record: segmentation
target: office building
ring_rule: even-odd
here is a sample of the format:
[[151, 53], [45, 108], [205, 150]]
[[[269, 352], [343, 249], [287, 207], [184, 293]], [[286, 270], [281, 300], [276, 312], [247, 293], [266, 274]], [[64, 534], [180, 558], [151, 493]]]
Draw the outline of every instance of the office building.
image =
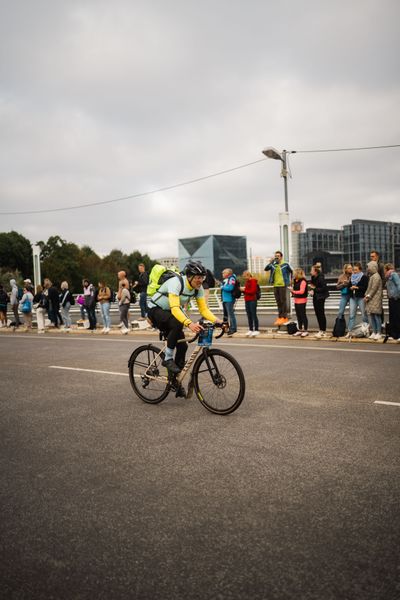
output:
[[370, 259], [370, 254], [371, 250], [377, 250], [380, 254], [381, 262], [392, 262], [398, 269], [400, 266], [400, 223], [380, 221], [356, 219], [352, 220], [351, 224], [343, 226], [343, 248], [344, 262], [352, 263], [356, 261], [361, 262], [364, 268]]
[[298, 265], [292, 266], [299, 266], [305, 270], [306, 274], [310, 272], [312, 265], [319, 261], [322, 265], [322, 268], [325, 273], [336, 273], [342, 271], [343, 259], [343, 232], [338, 229], [308, 228], [303, 232], [298, 232], [299, 248], [299, 256]]
[[197, 236], [178, 240], [179, 268], [182, 269], [189, 259], [200, 260], [204, 266], [212, 271], [217, 279], [220, 279], [223, 269], [231, 267], [234, 273], [240, 274], [247, 269], [247, 242], [245, 236], [213, 235]]

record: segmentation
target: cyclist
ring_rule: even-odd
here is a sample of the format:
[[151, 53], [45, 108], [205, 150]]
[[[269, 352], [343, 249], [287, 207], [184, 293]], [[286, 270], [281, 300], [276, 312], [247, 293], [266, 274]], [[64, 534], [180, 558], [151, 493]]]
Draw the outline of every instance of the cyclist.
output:
[[[163, 283], [154, 295], [148, 299], [148, 314], [154, 325], [162, 331], [167, 332], [167, 347], [162, 365], [166, 367], [170, 373], [176, 374], [181, 371], [185, 363], [185, 357], [188, 346], [186, 342], [176, 343], [183, 338], [183, 327], [187, 327], [194, 333], [198, 333], [203, 329], [201, 325], [192, 321], [182, 309], [191, 299], [195, 298], [200, 313], [203, 318], [214, 323], [223, 324], [209, 309], [206, 304], [204, 290], [202, 284], [206, 276], [206, 270], [200, 261], [190, 260], [184, 268], [184, 275], [173, 276]], [[176, 353], [174, 361], [174, 351], [176, 347]]]

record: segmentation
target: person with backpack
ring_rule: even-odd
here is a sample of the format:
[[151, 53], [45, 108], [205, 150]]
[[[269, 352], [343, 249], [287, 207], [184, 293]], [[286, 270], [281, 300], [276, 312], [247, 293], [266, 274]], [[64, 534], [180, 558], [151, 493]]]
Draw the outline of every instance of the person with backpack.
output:
[[237, 323], [234, 308], [236, 300], [238, 296], [235, 288], [239, 288], [239, 296], [240, 294], [240, 285], [236, 276], [230, 268], [227, 268], [222, 271], [222, 276], [223, 280], [221, 284], [221, 290], [223, 309], [223, 313], [224, 321], [228, 322], [229, 324], [228, 336], [230, 337], [237, 332]]
[[33, 295], [31, 291], [29, 286], [23, 288], [23, 295], [19, 303], [19, 308], [23, 314], [25, 329], [25, 331], [32, 329], [32, 319], [33, 299]]
[[385, 333], [391, 337], [399, 343], [400, 343], [400, 276], [396, 272], [392, 263], [385, 263], [384, 269], [389, 308], [389, 320], [388, 327], [389, 331]]
[[280, 326], [289, 323], [288, 314], [290, 312], [288, 292], [287, 289], [291, 284], [292, 274], [293, 272], [291, 266], [285, 261], [284, 261], [282, 252], [278, 250], [265, 267], [264, 271], [270, 271], [270, 275], [269, 284], [273, 286], [274, 294], [278, 309], [278, 317], [273, 324], [276, 326]]
[[257, 313], [257, 297], [259, 288], [257, 279], [253, 277], [250, 271], [247, 270], [242, 273], [245, 280], [245, 285], [241, 287], [241, 291], [244, 293], [245, 307], [249, 326], [249, 330], [246, 334], [246, 337], [255, 337], [259, 335], [259, 323]]
[[[193, 322], [183, 309], [191, 300], [195, 300], [200, 313], [203, 318], [213, 323], [222, 323], [209, 309], [206, 304], [202, 284], [207, 272], [201, 262], [190, 260], [184, 268], [184, 275], [170, 271], [170, 276], [162, 283], [158, 289], [148, 300], [147, 304], [148, 310], [148, 315], [154, 326], [165, 332], [167, 336], [167, 346], [162, 364], [173, 374], [180, 373], [185, 363], [185, 357], [188, 346], [186, 342], [178, 342], [183, 336], [183, 328], [188, 327], [195, 335], [203, 329], [199, 323]], [[180, 394], [184, 396], [184, 390]]]
[[141, 320], [146, 319], [147, 315], [147, 287], [149, 283], [149, 273], [147, 272], [143, 263], [140, 263], [138, 266], [139, 275], [137, 281], [135, 281], [133, 287], [134, 291], [139, 294], [139, 304], [141, 315]]
[[14, 318], [14, 322], [13, 320], [14, 327], [19, 327], [21, 324], [18, 311], [19, 302], [22, 297], [19, 293], [19, 289], [16, 283], [16, 279], [11, 279], [10, 282], [11, 289], [10, 298], [10, 302], [11, 308], [13, 312]]

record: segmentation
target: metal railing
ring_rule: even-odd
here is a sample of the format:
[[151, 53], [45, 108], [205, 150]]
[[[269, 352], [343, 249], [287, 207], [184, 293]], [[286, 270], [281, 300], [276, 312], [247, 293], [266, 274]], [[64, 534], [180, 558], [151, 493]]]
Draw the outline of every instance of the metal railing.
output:
[[[257, 310], [258, 314], [271, 314], [276, 313], [277, 308], [273, 290], [273, 286], [260, 286], [261, 290], [261, 297], [257, 304]], [[217, 313], [222, 313], [223, 309], [221, 295], [221, 290], [218, 288], [211, 288], [209, 292], [208, 303], [210, 310]], [[325, 305], [325, 312], [330, 313], [337, 312], [339, 307], [341, 292], [335, 289], [329, 289], [330, 295], [327, 299]], [[130, 305], [130, 320], [134, 319], [140, 316], [140, 311], [139, 302]], [[245, 303], [243, 295], [236, 301], [235, 310], [238, 313], [245, 313]], [[80, 306], [76, 304], [70, 308], [70, 315], [76, 316], [80, 314]], [[119, 314], [118, 302], [111, 303], [110, 314]], [[384, 310], [388, 310], [388, 303], [386, 291], [384, 289], [383, 304]], [[191, 312], [198, 313], [197, 305], [195, 301], [189, 305]], [[313, 309], [312, 297], [308, 296], [307, 307]], [[291, 299], [291, 311], [295, 313], [293, 299]], [[11, 311], [7, 311], [10, 319], [13, 316]], [[99, 304], [96, 309], [100, 312]]]

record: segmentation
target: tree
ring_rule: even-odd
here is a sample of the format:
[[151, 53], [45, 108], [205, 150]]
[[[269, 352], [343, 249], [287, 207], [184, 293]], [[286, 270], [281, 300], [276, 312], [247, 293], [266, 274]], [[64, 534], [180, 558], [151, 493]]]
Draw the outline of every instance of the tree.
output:
[[30, 241], [22, 235], [14, 231], [6, 233], [0, 233], [0, 266], [2, 270], [15, 271], [21, 271], [23, 278], [29, 278], [33, 279], [33, 267], [32, 250]]
[[41, 269], [43, 278], [48, 277], [56, 286], [60, 286], [62, 281], [68, 281], [71, 291], [77, 291], [81, 289], [82, 285], [81, 252], [78, 246], [72, 243], [69, 243], [57, 236], [51, 236], [46, 243], [42, 242], [37, 242], [41, 249]]

